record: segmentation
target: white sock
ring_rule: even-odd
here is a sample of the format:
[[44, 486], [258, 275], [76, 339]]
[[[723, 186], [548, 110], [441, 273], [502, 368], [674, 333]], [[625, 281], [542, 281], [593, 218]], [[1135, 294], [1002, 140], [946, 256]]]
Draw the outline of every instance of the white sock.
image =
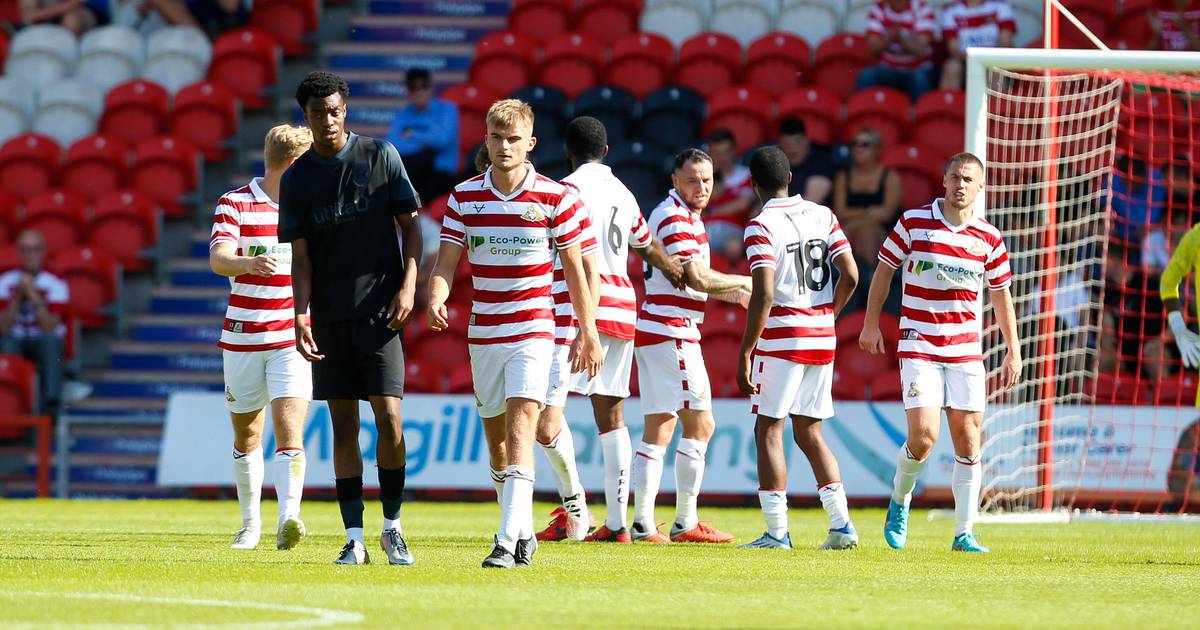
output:
[[402, 535], [403, 532], [401, 524], [400, 514], [398, 513], [396, 519], [383, 518], [383, 522], [382, 531], [387, 531], [392, 528]]
[[519, 539], [528, 538], [533, 535], [533, 508], [532, 504], [534, 473], [533, 469], [513, 465], [507, 467], [502, 504], [502, 519], [497, 538], [498, 543], [510, 552], [514, 552], [516, 543]]
[[898, 454], [897, 466], [893, 486], [892, 500], [906, 507], [910, 506], [913, 490], [924, 466], [924, 460], [917, 460], [908, 449], [907, 444], [903, 444]]
[[634, 507], [633, 514], [634, 524], [642, 524], [649, 532], [655, 528], [654, 513], [654, 505], [659, 489], [663, 470], [666, 447], [648, 443], [641, 442], [632, 466], [632, 479], [634, 495]]
[[306, 457], [304, 449], [285, 449], [276, 451], [273, 461], [273, 476], [279, 507], [279, 522], [299, 516], [306, 469]]
[[548, 444], [539, 444], [556, 474], [558, 489], [561, 498], [565, 499], [578, 496], [579, 500], [586, 502], [582, 485], [579, 479], [572, 434], [568, 425], [564, 419], [559, 434]]
[[707, 443], [697, 440], [682, 438], [678, 444], [675, 462], [676, 494], [676, 509], [675, 526], [682, 531], [690, 530], [698, 524], [697, 501], [703, 477], [707, 447]]
[[356, 528], [348, 528], [345, 530], [347, 543], [353, 542], [357, 542], [365, 547], [364, 529], [360, 527]]
[[760, 490], [758, 494], [761, 507], [765, 517], [768, 535], [781, 540], [788, 532], [788, 508], [786, 492], [782, 490]]
[[605, 496], [607, 512], [606, 526], [613, 532], [627, 527], [627, 511], [629, 492], [629, 478], [632, 461], [632, 445], [627, 426], [600, 435], [605, 475]]
[[980, 456], [970, 457], [956, 456], [952, 479], [952, 489], [955, 503], [956, 525], [956, 535], [973, 532], [973, 525], [978, 516], [978, 509], [982, 474], [980, 460]]
[[234, 448], [232, 452], [237, 493], [244, 527], [261, 529], [261, 520], [260, 501], [265, 472], [262, 448], [261, 445], [247, 453], [243, 453]]
[[502, 470], [490, 470], [491, 474], [491, 480], [495, 489], [498, 504], [503, 505], [503, 496], [505, 481], [505, 472]]
[[831, 522], [831, 529], [841, 529], [850, 523], [847, 499], [843, 484], [839, 481], [834, 481], [818, 487], [818, 493], [823, 506]]

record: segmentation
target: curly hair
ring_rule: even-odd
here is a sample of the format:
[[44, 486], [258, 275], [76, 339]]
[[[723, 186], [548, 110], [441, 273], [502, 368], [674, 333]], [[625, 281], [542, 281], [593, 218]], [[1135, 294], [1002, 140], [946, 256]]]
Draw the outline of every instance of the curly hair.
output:
[[774, 192], [788, 187], [788, 180], [790, 173], [790, 165], [786, 154], [776, 146], [761, 147], [754, 151], [749, 160], [749, 167], [753, 182], [765, 191]]
[[315, 71], [310, 73], [301, 81], [296, 90], [295, 97], [297, 102], [302, 109], [306, 109], [309, 101], [312, 97], [322, 99], [336, 93], [340, 93], [344, 101], [349, 97], [349, 88], [347, 83], [342, 77], [327, 71]]
[[608, 142], [606, 128], [600, 120], [589, 116], [579, 116], [569, 122], [565, 131], [565, 143], [569, 154], [577, 160], [586, 161], [601, 160], [604, 156], [604, 150]]

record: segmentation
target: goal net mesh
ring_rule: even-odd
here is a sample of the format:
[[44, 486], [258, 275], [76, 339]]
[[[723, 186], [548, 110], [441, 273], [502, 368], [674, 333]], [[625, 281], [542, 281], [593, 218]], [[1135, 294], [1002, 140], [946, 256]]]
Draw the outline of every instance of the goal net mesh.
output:
[[[1200, 159], [1199, 82], [1192, 76], [1133, 72], [1061, 71], [991, 68], [986, 81], [987, 162], [986, 215], [1004, 234], [1014, 275], [1013, 292], [1024, 361], [1022, 384], [1007, 393], [996, 385], [1006, 349], [990, 309], [984, 334], [990, 393], [983, 434], [983, 511], [1015, 512], [1064, 507], [1161, 512], [1197, 509], [1196, 376], [1181, 369], [1159, 297], [1159, 278], [1179, 240], [1193, 224], [1197, 196], [1195, 160]], [[1196, 307], [1184, 281], [1184, 313], [1194, 330]]]

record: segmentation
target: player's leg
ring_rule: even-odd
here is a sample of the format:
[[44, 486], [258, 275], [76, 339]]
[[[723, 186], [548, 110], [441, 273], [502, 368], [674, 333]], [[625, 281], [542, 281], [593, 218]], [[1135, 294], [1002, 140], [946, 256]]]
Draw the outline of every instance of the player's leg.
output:
[[846, 494], [837, 460], [822, 437], [823, 420], [833, 417], [832, 385], [834, 368], [832, 364], [818, 365], [796, 365], [792, 372], [800, 374], [793, 405], [790, 411], [793, 421], [793, 432], [795, 441], [810, 463], [817, 485], [818, 495], [830, 520], [830, 526], [826, 541], [818, 548], [839, 550], [854, 548], [858, 543], [858, 535], [850, 519]]
[[628, 531], [627, 510], [629, 498], [630, 476], [633, 460], [632, 445], [628, 429], [624, 422], [623, 407], [624, 398], [595, 394], [591, 399], [602, 451], [604, 470], [605, 500], [607, 512], [605, 524], [585, 540], [601, 542], [632, 542]]
[[582, 540], [595, 525], [586, 505], [586, 496], [580, 481], [577, 467], [572, 433], [563, 416], [569, 385], [569, 346], [556, 343], [550, 373], [546, 404], [538, 418], [535, 439], [547, 458], [554, 473], [562, 505], [553, 511], [549, 525], [536, 534], [538, 540]]
[[494, 487], [498, 504], [502, 504], [507, 462], [507, 455], [505, 445], [506, 428], [505, 415], [502, 413], [496, 416], [482, 418], [485, 440], [488, 448], [490, 477]]
[[766, 524], [766, 530], [761, 537], [739, 547], [744, 548], [766, 548], [791, 549], [791, 543], [788, 529], [787, 480], [786, 457], [783, 438], [784, 430], [784, 422], [780, 419], [759, 414], [756, 419], [755, 438], [759, 487], [758, 496]]
[[669, 342], [635, 348], [644, 424], [643, 435], [634, 455], [631, 471], [631, 479], [633, 494], [633, 519], [631, 534], [634, 541], [669, 543], [669, 537], [658, 529], [654, 517], [654, 508], [660, 485], [667, 448], [674, 433], [676, 420], [675, 411], [679, 406], [677, 394], [682, 377], [679, 368], [679, 357], [674, 344]]
[[677, 444], [675, 456], [676, 512], [670, 535], [673, 542], [727, 543], [733, 541], [733, 536], [699, 521], [697, 510], [698, 497], [702, 483], [708, 444], [715, 430], [715, 421], [711, 411], [711, 390], [706, 367], [698, 343], [676, 343], [678, 358], [676, 365], [680, 372], [681, 386], [676, 386], [679, 418], [682, 425], [682, 436]]
[[939, 434], [941, 410], [945, 402], [944, 374], [940, 364], [915, 359], [901, 359], [901, 379], [908, 429], [907, 441], [899, 449], [891, 499], [884, 527], [885, 540], [894, 548], [901, 548], [906, 544], [909, 509], [913, 490]]
[[274, 483], [278, 502], [279, 514], [277, 525], [277, 549], [291, 549], [306, 535], [306, 528], [300, 518], [300, 509], [306, 470], [306, 454], [304, 450], [303, 434], [312, 388], [311, 367], [293, 348], [271, 351], [266, 360], [267, 383], [271, 406], [276, 448], [272, 463]]
[[360, 427], [359, 402], [357, 398], [327, 399], [332, 426], [333, 442], [333, 462], [337, 501], [346, 536], [346, 544], [334, 564], [365, 564], [369, 562], [369, 555], [366, 550], [363, 523], [364, 504], [363, 495], [363, 467], [359, 442]]
[[411, 566], [414, 560], [405, 540], [401, 523], [401, 510], [405, 486], [406, 450], [402, 428], [401, 399], [395, 396], [370, 396], [369, 400], [374, 414], [378, 437], [377, 446], [377, 459], [380, 488], [380, 499], [383, 516], [380, 538], [381, 548], [392, 565]]
[[980, 552], [985, 553], [989, 550], [977, 541], [973, 529], [978, 513], [982, 476], [980, 435], [986, 397], [985, 370], [981, 361], [947, 366], [947, 418], [955, 453], [955, 462], [952, 477], [952, 489], [955, 502], [956, 532], [952, 548], [957, 551]]
[[503, 348], [472, 344], [468, 346], [475, 394], [477, 403], [477, 411], [483, 423], [484, 434], [488, 449], [490, 477], [496, 493], [497, 503], [502, 505], [507, 457], [505, 446], [506, 425], [504, 420], [506, 409], [504, 391], [504, 379], [503, 366], [509, 355]]
[[226, 385], [226, 406], [230, 413], [235, 436], [232, 453], [234, 476], [242, 519], [242, 526], [235, 535], [231, 548], [238, 549], [254, 549], [261, 538], [261, 493], [265, 471], [261, 440], [265, 420], [264, 407], [269, 403], [262, 352], [235, 352], [223, 350], [223, 366]]

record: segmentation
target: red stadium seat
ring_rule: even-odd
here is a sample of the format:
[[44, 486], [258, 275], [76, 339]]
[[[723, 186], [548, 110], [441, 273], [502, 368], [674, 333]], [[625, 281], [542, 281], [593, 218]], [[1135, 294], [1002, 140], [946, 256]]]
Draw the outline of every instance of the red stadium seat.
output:
[[701, 345], [701, 350], [705, 363], [710, 375], [710, 383], [718, 380], [715, 376], [727, 376], [732, 379], [732, 371], [726, 375], [725, 370], [735, 365], [734, 360], [739, 356], [740, 348], [740, 339], [729, 337], [717, 337], [713, 339], [706, 339]]
[[574, 0], [515, 0], [508, 16], [507, 27], [509, 31], [519, 33], [531, 39], [542, 42], [557, 34], [572, 30], [571, 15], [575, 4]]
[[572, 20], [575, 30], [587, 32], [608, 42], [614, 42], [637, 32], [642, 0], [581, 0], [580, 5], [574, 14]]
[[613, 85], [627, 89], [639, 100], [665, 83], [674, 62], [675, 50], [668, 39], [653, 33], [634, 33], [613, 43], [611, 60], [604, 71], [603, 82], [608, 85]]
[[872, 63], [872, 58], [868, 55], [865, 36], [854, 33], [838, 33], [827, 38], [819, 43], [815, 51], [814, 69], [812, 77], [812, 83], [826, 87], [844, 98], [854, 93], [858, 71]]
[[870, 379], [868, 383], [869, 399], [875, 401], [897, 401], [902, 400], [903, 393], [900, 373], [898, 369], [893, 370], [879, 374]]
[[470, 160], [473, 156], [468, 154], [483, 141], [486, 135], [486, 113], [491, 104], [501, 97], [487, 89], [471, 84], [460, 84], [448, 88], [442, 92], [441, 98], [456, 104], [459, 111], [459, 143], [460, 155]]
[[509, 31], [492, 32], [481, 38], [476, 46], [475, 55], [469, 70], [470, 83], [493, 92], [506, 95], [522, 87], [531, 83], [537, 50], [537, 45], [535, 41], [522, 34]]
[[794, 117], [802, 119], [805, 123], [808, 136], [815, 142], [823, 144], [832, 143], [836, 138], [843, 119], [841, 97], [827, 88], [816, 86], [797, 88], [786, 93], [781, 97], [779, 105], [779, 119]]
[[[1110, 25], [1116, 17], [1116, 3], [1111, 0], [1065, 0], [1062, 4], [1094, 34], [1103, 40], [1107, 38], [1110, 32]], [[1064, 35], [1069, 31], [1079, 33], [1077, 29], [1065, 19], [1061, 19], [1060, 33]]]
[[210, 81], [202, 81], [183, 88], [176, 94], [174, 106], [169, 116], [167, 127], [169, 133], [188, 140], [209, 160], [222, 160], [230, 156], [229, 143], [237, 134], [239, 113], [237, 107], [237, 97], [223, 84]]
[[705, 134], [716, 128], [725, 128], [730, 130], [735, 137], [739, 153], [744, 152], [766, 140], [772, 133], [771, 127], [773, 100], [770, 94], [756, 87], [742, 85], [727, 88], [712, 95], [708, 100], [709, 116], [704, 125]]
[[34, 196], [26, 201], [24, 216], [21, 225], [21, 230], [31, 229], [40, 232], [45, 241], [47, 251], [56, 252], [79, 243], [88, 220], [86, 199], [74, 192], [57, 189], [53, 189]]
[[[0, 189], [0, 244], [5, 244], [14, 241], [16, 234], [16, 226], [19, 221], [20, 208], [22, 203], [21, 199], [12, 194]], [[0, 268], [0, 273], [4, 270]]]
[[573, 99], [585, 90], [597, 84], [604, 63], [605, 45], [603, 41], [583, 32], [562, 33], [547, 41], [543, 53], [543, 60], [537, 71], [537, 83], [559, 89], [569, 98]]
[[964, 141], [965, 93], [960, 90], [938, 90], [925, 94], [917, 100], [914, 110], [914, 123], [909, 137], [949, 155], [959, 152], [963, 149]]
[[458, 394], [474, 394], [474, 387], [471, 367], [469, 363], [456, 366], [448, 373], [447, 393]]
[[2, 273], [21, 266], [21, 261], [20, 256], [15, 244], [0, 244], [0, 273]]
[[267, 107], [271, 102], [264, 90], [276, 83], [281, 62], [279, 47], [274, 37], [266, 31], [251, 26], [225, 32], [213, 42], [213, 57], [208, 70], [208, 78], [224, 84], [240, 98], [245, 107], [256, 109]]
[[853, 94], [846, 103], [846, 120], [841, 129], [841, 140], [846, 141], [852, 140], [859, 130], [869, 127], [874, 129], [881, 135], [884, 148], [894, 146], [903, 138], [910, 121], [910, 100], [907, 94], [894, 89], [883, 87], [871, 87]]
[[460, 365], [469, 364], [469, 355], [465, 335], [451, 330], [438, 333], [425, 333], [408, 346], [408, 356], [424, 361], [431, 369], [439, 370], [445, 373]]
[[87, 246], [80, 246], [55, 253], [50, 266], [63, 276], [69, 287], [71, 308], [85, 327], [104, 326], [109, 321], [105, 311], [118, 300], [121, 272], [119, 263], [104, 251]]
[[310, 47], [305, 38], [317, 29], [319, 17], [319, 0], [255, 0], [250, 17], [250, 25], [271, 33], [280, 44], [285, 55], [294, 56], [307, 53]]
[[1150, 404], [1154, 397], [1148, 380], [1129, 374], [1120, 374], [1098, 373], [1094, 382], [1089, 385], [1087, 391], [1094, 396], [1095, 404], [1129, 405]]
[[62, 171], [62, 187], [92, 199], [126, 186], [128, 175], [130, 149], [121, 139], [101, 134], [94, 134], [77, 140], [67, 151], [66, 163]]
[[155, 199], [166, 215], [171, 217], [182, 216], [188, 208], [181, 199], [195, 190], [198, 176], [198, 163], [195, 149], [187, 141], [177, 137], [164, 135], [145, 140], [136, 147], [134, 162], [131, 172], [131, 184], [133, 188]]
[[37, 368], [32, 362], [20, 356], [14, 355], [0, 355], [0, 414], [15, 415], [27, 415], [33, 413], [37, 406], [38, 396], [36, 386]]
[[835, 361], [832, 389], [832, 395], [837, 400], [862, 400], [866, 399], [867, 382], [862, 375], [841, 365]]
[[[836, 320], [835, 329], [839, 347], [850, 345], [857, 345], [858, 339], [863, 327], [866, 311], [860, 310], [841, 314]], [[888, 354], [894, 355], [897, 348], [899, 336], [899, 321], [896, 316], [884, 310], [880, 315], [879, 324], [881, 335], [884, 341], [885, 349]]]
[[0, 146], [0, 188], [21, 198], [28, 198], [54, 186], [57, 180], [63, 151], [52, 138], [39, 134], [29, 133], [14, 137]]
[[[727, 357], [722, 361], [710, 362], [707, 358], [705, 362], [709, 377], [711, 394], [712, 398], [735, 398], [744, 397], [739, 388], [736, 381], [736, 364]], [[737, 356], [736, 351], [733, 356]]]
[[419, 393], [442, 393], [445, 388], [445, 373], [428, 365], [422, 361], [406, 357], [405, 364], [405, 379], [404, 386], [406, 392]]
[[882, 157], [882, 162], [896, 171], [901, 181], [901, 208], [914, 208], [922, 206], [938, 196], [942, 189], [941, 182], [942, 164], [948, 156], [932, 148], [913, 143], [893, 147], [887, 150]]
[[121, 190], [95, 199], [92, 220], [88, 225], [86, 242], [93, 247], [106, 251], [120, 262], [125, 269], [132, 271], [141, 271], [147, 269], [150, 262], [143, 254], [158, 244], [160, 221], [157, 205], [150, 197], [132, 190]]
[[1165, 406], [1192, 406], [1196, 400], [1198, 384], [1200, 386], [1200, 379], [1195, 372], [1182, 371], [1171, 376], [1165, 378], [1155, 384], [1155, 397], [1154, 404]]
[[889, 353], [879, 354], [869, 353], [863, 350], [856, 344], [843, 344], [838, 347], [835, 356], [835, 362], [839, 367], [857, 373], [864, 379], [869, 379], [880, 373], [893, 369], [896, 364], [894, 356]]
[[704, 32], [687, 39], [680, 47], [678, 64], [673, 72], [672, 83], [693, 89], [702, 94], [711, 94], [717, 91], [740, 82], [739, 74], [742, 67], [742, 50], [738, 41], [726, 34], [712, 32]]
[[807, 42], [793, 34], [781, 32], [771, 32], [752, 42], [747, 49], [747, 61], [742, 82], [761, 88], [776, 98], [799, 86], [807, 72], [811, 55], [811, 50]]
[[440, 224], [445, 214], [450, 193], [446, 193], [435, 199], [433, 201], [427, 202], [421, 211], [423, 215]]
[[151, 81], [137, 79], [114, 87], [106, 96], [104, 110], [99, 123], [99, 131], [104, 134], [118, 138], [129, 144], [134, 144], [160, 133], [164, 127], [170, 98], [165, 88]]
[[716, 300], [709, 300], [710, 306], [707, 310], [701, 329], [702, 338], [706, 341], [716, 338], [732, 338], [740, 341], [745, 329], [746, 318], [744, 310], [734, 305], [730, 305]]

